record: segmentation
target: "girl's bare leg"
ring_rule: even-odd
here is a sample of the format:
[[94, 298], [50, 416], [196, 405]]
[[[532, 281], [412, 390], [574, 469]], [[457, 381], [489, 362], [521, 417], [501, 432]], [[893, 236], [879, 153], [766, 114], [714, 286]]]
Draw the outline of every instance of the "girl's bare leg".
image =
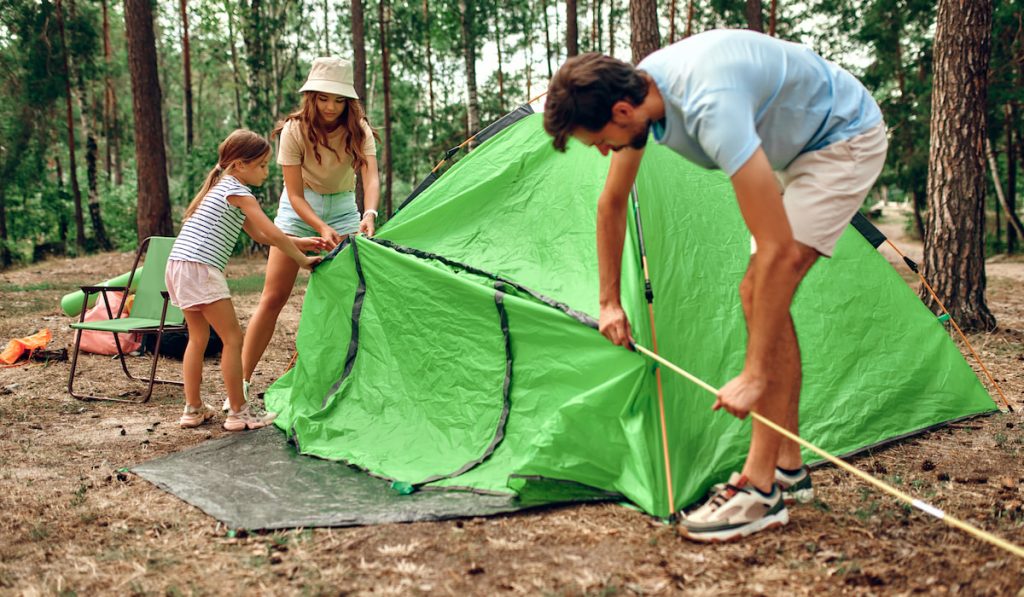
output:
[[245, 403], [242, 388], [242, 372], [241, 363], [242, 333], [231, 299], [223, 299], [201, 307], [202, 315], [214, 329], [223, 341], [223, 349], [221, 359], [221, 370], [226, 391], [232, 411], [237, 412], [241, 410]]
[[186, 310], [182, 312], [185, 317], [188, 333], [188, 342], [183, 358], [183, 371], [185, 399], [187, 404], [195, 408], [202, 406], [201, 393], [201, 386], [204, 355], [207, 346], [209, 335], [209, 324], [200, 310]]

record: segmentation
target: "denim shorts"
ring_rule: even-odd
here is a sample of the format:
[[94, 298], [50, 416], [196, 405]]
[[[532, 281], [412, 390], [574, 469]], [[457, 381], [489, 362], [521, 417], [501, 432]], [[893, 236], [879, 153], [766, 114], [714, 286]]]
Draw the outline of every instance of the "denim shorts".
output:
[[[315, 213], [338, 233], [344, 235], [358, 232], [360, 219], [355, 200], [355, 193], [350, 191], [330, 194], [320, 194], [308, 188], [304, 188], [304, 197]], [[279, 207], [274, 222], [276, 226], [288, 235], [299, 237], [319, 236], [319, 232], [315, 230], [296, 213], [290, 202], [285, 188], [280, 198]]]

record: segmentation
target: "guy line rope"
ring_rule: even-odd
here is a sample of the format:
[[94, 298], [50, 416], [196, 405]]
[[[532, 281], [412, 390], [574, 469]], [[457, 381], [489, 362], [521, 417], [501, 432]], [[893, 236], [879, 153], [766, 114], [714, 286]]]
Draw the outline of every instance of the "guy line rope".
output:
[[[836, 466], [858, 477], [862, 480], [906, 503], [942, 521], [992, 545], [999, 547], [1019, 557], [1024, 558], [1024, 549], [1003, 539], [958, 519], [936, 507], [903, 492], [851, 465], [787, 430], [755, 412], [751, 410], [750, 414], [753, 419], [820, 456]], [[632, 348], [687, 379], [698, 386], [716, 396], [719, 391], [714, 387], [643, 346], [633, 343]]]

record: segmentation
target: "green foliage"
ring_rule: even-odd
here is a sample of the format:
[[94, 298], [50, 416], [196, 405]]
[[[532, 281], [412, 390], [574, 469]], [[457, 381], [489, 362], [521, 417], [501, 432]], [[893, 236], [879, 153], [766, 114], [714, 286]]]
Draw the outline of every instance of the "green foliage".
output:
[[[311, 58], [322, 54], [352, 57], [350, 3], [315, 0], [188, 0], [194, 138], [191, 152], [186, 149], [182, 33], [178, 3], [154, 3], [171, 200], [176, 222], [216, 158], [217, 144], [239, 125], [266, 133], [279, 118], [296, 107]], [[70, 191], [64, 59], [54, 0], [0, 0], [0, 196], [7, 232], [0, 257], [25, 263], [53, 251], [75, 252], [74, 213]], [[814, 0], [777, 4], [777, 36], [805, 43], [858, 75], [880, 103], [891, 133], [888, 162], [879, 182], [889, 187], [889, 195], [926, 206], [935, 4], [932, 0]], [[385, 4], [391, 65], [393, 200], [397, 206], [444, 155], [474, 132], [467, 129], [466, 86], [459, 0], [431, 0], [414, 2], [390, 0]], [[99, 199], [107, 233], [118, 249], [132, 249], [136, 242], [133, 118], [122, 3], [107, 0], [111, 57], [105, 58], [100, 2], [63, 2], [68, 61], [71, 66], [77, 171], [84, 202], [87, 196], [83, 119], [99, 141]], [[565, 0], [469, 1], [478, 69], [479, 124], [484, 126], [544, 88], [549, 50], [553, 68], [564, 59]], [[1001, 180], [1006, 184], [1008, 128], [1020, 139], [1021, 119], [1007, 112], [1024, 101], [1024, 55], [1018, 2], [994, 3], [988, 122]], [[608, 50], [610, 10], [615, 10], [616, 56], [629, 57], [629, 6], [618, 0], [578, 2], [580, 51]], [[367, 106], [370, 123], [384, 134], [379, 0], [363, 0], [367, 73]], [[694, 30], [746, 26], [744, 0], [694, 2]], [[258, 196], [272, 215], [282, 186], [279, 169], [275, 168]], [[677, 2], [676, 37], [686, 29], [687, 2]], [[108, 115], [104, 98], [108, 78], [118, 104]], [[1005, 237], [991, 228], [990, 252], [1003, 249]], [[661, 31], [667, 43], [669, 8], [660, 2]], [[600, 37], [593, 40], [594, 9], [600, 7]], [[108, 172], [105, 160], [108, 148], [120, 146]], [[499, 39], [502, 52], [500, 83], [495, 61]], [[1022, 184], [1024, 165], [1018, 160], [1017, 188]], [[770, 3], [764, 2], [764, 23], [768, 27]], [[79, 101], [79, 76], [88, 101]], [[990, 186], [989, 213], [997, 206]], [[86, 236], [92, 238], [91, 223], [85, 218]], [[124, 182], [115, 185], [119, 163]]]

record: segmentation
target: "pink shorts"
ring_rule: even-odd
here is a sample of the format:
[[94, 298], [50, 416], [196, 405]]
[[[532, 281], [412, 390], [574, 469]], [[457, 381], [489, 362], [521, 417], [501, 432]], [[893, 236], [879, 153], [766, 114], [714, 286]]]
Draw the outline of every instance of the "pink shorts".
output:
[[202, 263], [187, 261], [169, 260], [166, 265], [165, 280], [171, 303], [183, 310], [197, 310], [202, 306], [224, 299], [230, 299], [231, 295], [224, 275], [218, 268]]

